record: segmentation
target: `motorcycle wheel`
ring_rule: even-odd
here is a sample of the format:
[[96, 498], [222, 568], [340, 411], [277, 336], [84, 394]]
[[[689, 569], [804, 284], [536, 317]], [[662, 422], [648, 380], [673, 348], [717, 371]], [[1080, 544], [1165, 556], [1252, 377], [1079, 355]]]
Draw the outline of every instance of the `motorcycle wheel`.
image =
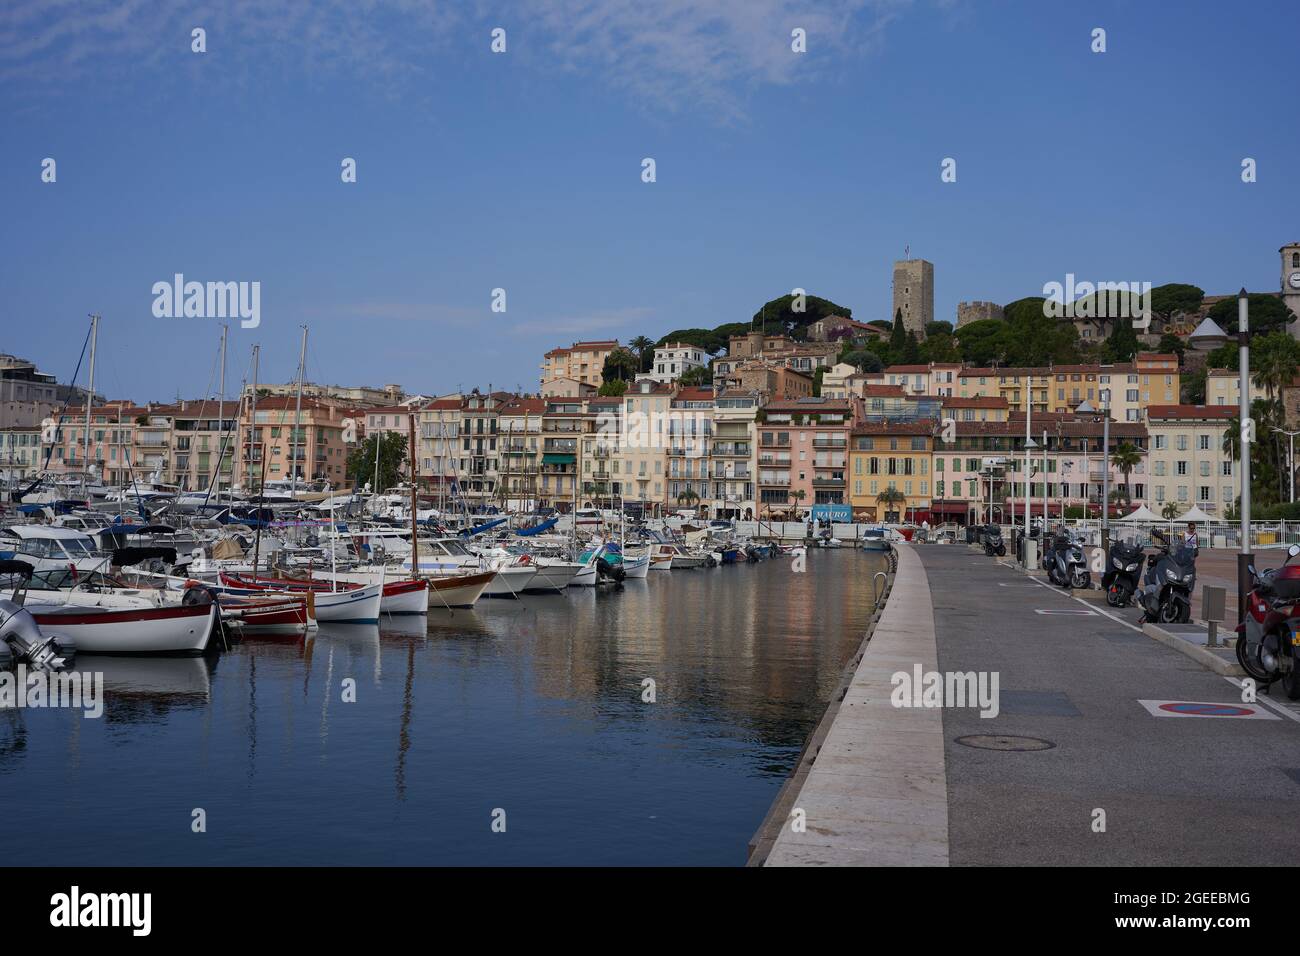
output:
[[1177, 623], [1189, 623], [1191, 616], [1190, 603], [1177, 602], [1178, 613], [1176, 620]]
[[1118, 588], [1112, 585], [1106, 592], [1106, 600], [1108, 605], [1114, 608], [1118, 608], [1123, 607], [1126, 602], [1122, 599], [1122, 595]]
[[1005, 545], [1000, 545], [997, 549], [997, 554], [999, 557], [1007, 555], [1006, 549]]
[[1177, 603], [1170, 601], [1161, 605], [1159, 611], [1159, 619], [1160, 623], [1177, 623], [1180, 613]]
[[1238, 662], [1246, 673], [1257, 682], [1266, 683], [1270, 682], [1273, 678], [1260, 661], [1258, 654], [1258, 647], [1253, 653], [1246, 638], [1242, 635], [1237, 637], [1235, 650]]

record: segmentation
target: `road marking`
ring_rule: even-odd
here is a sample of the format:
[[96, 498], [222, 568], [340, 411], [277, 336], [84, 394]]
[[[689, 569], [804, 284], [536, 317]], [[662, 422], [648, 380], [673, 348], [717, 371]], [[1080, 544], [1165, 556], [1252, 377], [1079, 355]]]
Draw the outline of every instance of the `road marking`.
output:
[[1195, 701], [1147, 700], [1137, 701], [1155, 717], [1185, 717], [1230, 718], [1242, 720], [1280, 720], [1278, 716], [1264, 709], [1244, 704]]
[[[1300, 715], [1286, 705], [1275, 702], [1265, 696], [1257, 694], [1254, 703], [1262, 704], [1274, 711], [1296, 722], [1300, 722]], [[1241, 678], [1232, 677], [1224, 677], [1227, 681], [1240, 689], [1244, 687]]]
[[1095, 616], [1096, 612], [1091, 609], [1035, 609], [1036, 614], [1048, 616]]

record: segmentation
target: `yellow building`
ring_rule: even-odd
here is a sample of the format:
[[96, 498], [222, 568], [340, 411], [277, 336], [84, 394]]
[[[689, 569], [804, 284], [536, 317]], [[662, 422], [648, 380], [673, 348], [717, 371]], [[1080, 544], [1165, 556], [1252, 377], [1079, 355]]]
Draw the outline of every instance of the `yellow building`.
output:
[[[855, 517], [870, 521], [928, 521], [931, 503], [933, 431], [936, 423], [927, 419], [917, 420], [888, 420], [864, 422], [853, 427], [849, 445], [849, 501]], [[884, 502], [878, 497], [887, 489], [894, 489], [902, 495], [901, 501]]]
[[577, 383], [599, 387], [603, 382], [603, 366], [610, 353], [621, 346], [617, 340], [575, 342], [571, 347], [554, 349], [545, 353], [541, 367], [541, 384], [545, 393], [547, 383], [559, 379], [569, 379]]
[[1010, 411], [1023, 413], [1027, 400], [1034, 412], [1072, 412], [1085, 401], [1096, 407], [1109, 400], [1112, 419], [1137, 423], [1143, 420], [1148, 406], [1178, 404], [1181, 382], [1177, 355], [1141, 352], [1130, 363], [1055, 366], [1038, 368], [1014, 367], [992, 368], [963, 368], [958, 376], [957, 395], [962, 398], [993, 397], [1005, 400]]

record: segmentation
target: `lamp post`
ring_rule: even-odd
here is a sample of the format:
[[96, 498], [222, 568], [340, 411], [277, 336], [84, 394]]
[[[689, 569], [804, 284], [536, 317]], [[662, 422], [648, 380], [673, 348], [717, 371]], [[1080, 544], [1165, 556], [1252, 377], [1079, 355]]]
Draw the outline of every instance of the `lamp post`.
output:
[[1288, 448], [1288, 469], [1290, 480], [1290, 502], [1295, 503], [1295, 492], [1294, 439], [1300, 432], [1274, 427], [1270, 430], [1274, 432], [1286, 435], [1289, 439]]
[[1244, 287], [1240, 290], [1238, 299], [1239, 389], [1239, 422], [1240, 430], [1238, 448], [1240, 462], [1239, 471], [1241, 478], [1241, 547], [1238, 559], [1238, 602], [1239, 618], [1245, 619], [1247, 595], [1251, 586], [1250, 568], [1252, 561], [1250, 532], [1251, 492], [1251, 466], [1249, 445], [1253, 435], [1250, 418], [1249, 322], [1247, 293]]

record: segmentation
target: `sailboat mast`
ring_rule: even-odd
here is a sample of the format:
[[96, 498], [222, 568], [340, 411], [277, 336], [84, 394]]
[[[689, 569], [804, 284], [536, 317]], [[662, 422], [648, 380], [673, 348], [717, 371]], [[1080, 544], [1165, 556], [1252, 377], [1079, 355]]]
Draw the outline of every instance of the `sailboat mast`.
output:
[[215, 478], [215, 485], [217, 492], [217, 502], [220, 503], [221, 483], [221, 473], [226, 447], [227, 438], [224, 419], [224, 399], [226, 387], [226, 369], [228, 325], [223, 322], [222, 327], [220, 353], [220, 363], [218, 425], [218, 453], [219, 459], [216, 465]]
[[97, 338], [97, 331], [100, 315], [96, 313], [90, 315], [91, 323], [91, 334], [89, 376], [89, 385], [87, 395], [84, 442], [82, 488], [84, 493], [85, 485], [90, 466], [90, 442], [91, 414], [94, 395], [94, 384]]
[[297, 492], [298, 467], [297, 453], [298, 449], [302, 395], [305, 373], [305, 358], [307, 342], [307, 326], [303, 325], [303, 329], [300, 353], [299, 376], [296, 398], [295, 415], [292, 441], [291, 446], [291, 470], [292, 476], [291, 495], [295, 497]]
[[253, 463], [252, 458], [257, 445], [258, 428], [256, 419], [258, 370], [260, 346], [255, 344], [252, 348], [252, 389], [250, 399], [250, 442], [249, 457], [245, 465], [245, 481], [247, 485], [247, 492], [251, 494], [253, 485], [252, 477]]
[[417, 495], [418, 479], [416, 468], [417, 460], [415, 454], [415, 418], [413, 414], [408, 419], [408, 431], [409, 437], [408, 458], [410, 466], [411, 488], [411, 564], [413, 580], [419, 577], [417, 513], [418, 501]]

